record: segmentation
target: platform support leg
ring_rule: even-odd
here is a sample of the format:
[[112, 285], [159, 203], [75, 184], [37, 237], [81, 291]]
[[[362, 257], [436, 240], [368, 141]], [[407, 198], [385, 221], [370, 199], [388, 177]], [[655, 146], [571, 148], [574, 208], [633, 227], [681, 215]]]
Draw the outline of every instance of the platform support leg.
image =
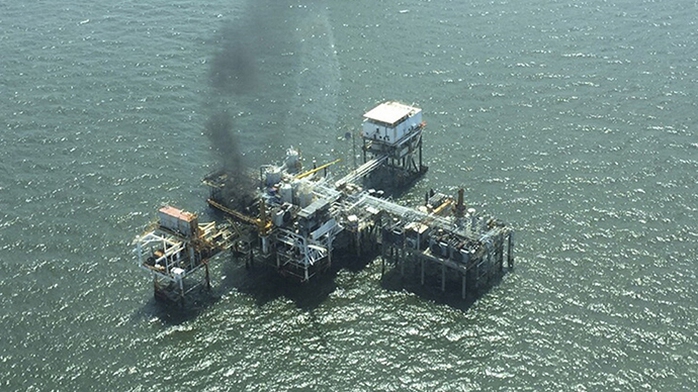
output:
[[442, 264], [442, 275], [441, 288], [442, 292], [445, 292], [445, 288], [446, 272], [446, 265], [444, 264]]
[[420, 260], [421, 268], [421, 285], [424, 285], [425, 281], [425, 263], [424, 259], [422, 259]]
[[504, 233], [500, 233], [497, 238], [497, 257], [498, 271], [500, 275], [503, 270], [504, 264]]
[[507, 261], [508, 267], [509, 269], [513, 269], [514, 263], [513, 248], [514, 244], [513, 235], [514, 237], [514, 233], [512, 230], [510, 233], [509, 231], [508, 242], [508, 250]]
[[401, 277], [404, 277], [404, 271], [406, 259], [406, 257], [404, 249], [403, 248], [402, 255], [402, 256], [398, 262], [400, 263], [401, 271]]
[[486, 282], [489, 283], [493, 273], [494, 269], [492, 258], [492, 250], [488, 248], [487, 255], [487, 261]]
[[419, 146], [419, 170], [421, 171], [423, 167], [422, 152], [422, 142], [421, 137], [420, 135]]
[[331, 267], [332, 263], [332, 243], [330, 242], [328, 246], [328, 265], [327, 267], [328, 271]]
[[206, 288], [209, 292], [211, 290], [210, 275], [208, 262], [206, 262], [204, 263], [205, 269], [205, 274]]
[[185, 299], [185, 293], [183, 279], [179, 279], [179, 290], [180, 296], [179, 303], [180, 307], [184, 307]]

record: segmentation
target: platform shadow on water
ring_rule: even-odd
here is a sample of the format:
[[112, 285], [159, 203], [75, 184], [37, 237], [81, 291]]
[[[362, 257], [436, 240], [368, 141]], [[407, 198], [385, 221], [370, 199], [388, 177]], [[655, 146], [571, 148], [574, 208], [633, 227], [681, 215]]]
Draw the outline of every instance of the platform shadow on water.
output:
[[428, 270], [425, 274], [425, 281], [423, 286], [421, 282], [420, 272], [417, 267], [411, 268], [405, 268], [404, 276], [401, 272], [399, 268], [388, 268], [386, 265], [386, 270], [381, 280], [381, 288], [391, 291], [407, 291], [416, 295], [421, 298], [465, 312], [479, 299], [486, 295], [495, 287], [501, 283], [504, 277], [508, 272], [504, 272], [492, 277], [488, 283], [477, 289], [469, 288], [466, 292], [466, 297], [462, 299], [462, 291], [461, 280], [452, 276], [447, 276], [445, 290], [441, 291], [441, 273], [433, 270]]
[[179, 325], [197, 318], [201, 314], [207, 309], [215, 305], [221, 298], [221, 292], [218, 288], [214, 287], [209, 291], [202, 286], [187, 294], [186, 299], [183, 304], [165, 301], [157, 299], [153, 296], [133, 315], [133, 319], [151, 319], [156, 318], [166, 326], [172, 326]]
[[[223, 296], [234, 290], [253, 298], [257, 306], [263, 306], [278, 299], [284, 298], [293, 302], [297, 308], [311, 313], [320, 306], [337, 287], [335, 280], [340, 269], [356, 273], [364, 269], [372, 262], [381, 262], [374, 254], [368, 254], [358, 259], [354, 255], [336, 257], [336, 261], [331, 268], [305, 283], [290, 279], [278, 273], [274, 267], [259, 262], [247, 268], [244, 262], [231, 257], [221, 261], [220, 272], [223, 278], [209, 290], [200, 287], [187, 294], [184, 304], [165, 302], [152, 297], [133, 315], [133, 319], [151, 319], [156, 318], [166, 326], [176, 326], [195, 319], [208, 309], [214, 306]], [[488, 284], [476, 290], [468, 289], [465, 300], [461, 296], [461, 281], [452, 277], [447, 277], [445, 291], [441, 290], [440, 272], [429, 269], [425, 275], [425, 285], [421, 284], [419, 272], [416, 267], [406, 268], [403, 276], [398, 268], [387, 266], [379, 285], [384, 289], [391, 291], [408, 291], [423, 299], [454, 308], [465, 312], [477, 301], [502, 282], [508, 271], [492, 278]]]
[[234, 290], [253, 298], [259, 307], [280, 298], [286, 298], [292, 301], [299, 309], [308, 310], [316, 309], [336, 288], [335, 279], [338, 269], [334, 266], [328, 270], [312, 278], [310, 282], [303, 282], [283, 276], [272, 266], [257, 262], [247, 268], [243, 260], [227, 260], [222, 269], [222, 273], [225, 277], [221, 283], [221, 289], [227, 292]]
[[259, 307], [280, 298], [285, 298], [293, 302], [300, 309], [308, 311], [314, 310], [324, 302], [333, 291], [337, 289], [336, 279], [340, 270], [347, 270], [351, 272], [361, 271], [373, 259], [373, 255], [368, 255], [357, 260], [356, 257], [339, 255], [334, 257], [332, 266], [325, 271], [317, 274], [307, 282], [301, 282], [291, 277], [285, 276], [278, 272], [275, 267], [258, 261], [246, 268], [244, 261], [233, 258], [226, 260], [222, 273], [226, 278], [222, 280], [221, 289], [225, 293], [234, 290], [254, 298]]
[[282, 275], [272, 266], [258, 262], [247, 268], [244, 261], [231, 256], [224, 257], [216, 261], [215, 274], [221, 278], [215, 280], [210, 290], [206, 290], [203, 285], [189, 292], [183, 304], [159, 300], [153, 296], [131, 316], [133, 320], [150, 320], [155, 318], [167, 326], [176, 326], [195, 319], [218, 302], [227, 294], [234, 290], [253, 298], [258, 307], [283, 297], [291, 301], [300, 309], [311, 312], [319, 307], [337, 287], [335, 280], [339, 271], [343, 269], [353, 272], [362, 271], [375, 257], [371, 255], [358, 260], [354, 257], [338, 256], [332, 267], [304, 283]]

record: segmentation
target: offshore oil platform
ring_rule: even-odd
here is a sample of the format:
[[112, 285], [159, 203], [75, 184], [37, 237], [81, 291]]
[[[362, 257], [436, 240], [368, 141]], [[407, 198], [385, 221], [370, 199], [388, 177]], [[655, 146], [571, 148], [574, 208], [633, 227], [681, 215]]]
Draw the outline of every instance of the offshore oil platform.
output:
[[196, 216], [168, 206], [159, 211], [159, 222], [135, 240], [138, 265], [152, 274], [156, 298], [181, 303], [189, 291], [201, 286], [210, 287], [208, 260], [220, 251], [230, 251], [250, 264], [258, 259], [291, 279], [307, 282], [330, 267], [337, 256], [362, 257], [380, 252], [383, 273], [391, 265], [404, 275], [406, 263], [420, 269], [421, 285], [425, 285], [425, 270], [437, 266], [441, 274], [441, 290], [445, 292], [447, 279], [460, 279], [462, 297], [485, 288], [508, 267], [513, 268], [514, 231], [503, 222], [466, 207], [463, 188], [454, 197], [432, 191], [425, 194], [425, 204], [416, 208], [408, 208], [383, 197], [378, 187], [401, 188], [427, 172], [422, 160], [422, 136], [425, 126], [420, 108], [389, 100], [365, 113], [361, 134], [363, 163], [342, 178], [336, 179], [328, 171], [335, 161], [303, 171], [299, 152], [289, 149], [283, 162], [263, 166], [252, 174], [222, 169], [207, 175], [202, 182], [210, 189], [209, 206], [225, 215], [226, 222], [199, 224]]

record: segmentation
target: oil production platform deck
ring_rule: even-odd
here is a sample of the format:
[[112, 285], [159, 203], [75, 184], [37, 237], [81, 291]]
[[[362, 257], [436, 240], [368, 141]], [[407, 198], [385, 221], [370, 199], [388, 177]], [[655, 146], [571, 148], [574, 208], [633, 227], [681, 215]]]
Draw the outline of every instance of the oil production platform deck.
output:
[[210, 190], [208, 205], [226, 215], [224, 222], [199, 223], [197, 216], [169, 206], [160, 209], [158, 222], [135, 240], [135, 252], [138, 265], [153, 275], [155, 298], [182, 303], [187, 293], [197, 287], [210, 287], [208, 261], [220, 251], [230, 251], [250, 263], [254, 258], [270, 265], [288, 278], [307, 282], [330, 268], [337, 257], [374, 257], [379, 251], [383, 267], [392, 266], [404, 274], [406, 264], [410, 264], [421, 273], [421, 283], [425, 285], [425, 271], [440, 271], [441, 291], [446, 291], [446, 280], [459, 280], [462, 298], [486, 288], [508, 268], [513, 268], [514, 232], [507, 224], [465, 206], [463, 188], [454, 197], [431, 191], [425, 195], [425, 204], [416, 208], [408, 208], [383, 197], [376, 188], [402, 188], [426, 172], [422, 157], [422, 137], [425, 126], [420, 108], [392, 101], [381, 104], [365, 113], [361, 133], [363, 163], [345, 176], [337, 179], [328, 174], [332, 162], [303, 172], [298, 151], [288, 149], [284, 162], [263, 166], [252, 174], [223, 169], [210, 174], [202, 181]]

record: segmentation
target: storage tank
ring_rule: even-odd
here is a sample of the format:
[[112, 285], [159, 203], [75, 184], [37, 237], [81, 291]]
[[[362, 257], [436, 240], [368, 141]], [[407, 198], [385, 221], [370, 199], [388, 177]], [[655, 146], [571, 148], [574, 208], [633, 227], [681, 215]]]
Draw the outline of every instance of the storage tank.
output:
[[300, 154], [297, 150], [293, 148], [289, 148], [286, 153], [285, 165], [288, 172], [291, 173], [295, 173], [299, 171], [301, 167], [300, 160]]
[[280, 209], [274, 212], [272, 221], [275, 226], [283, 226], [284, 222], [284, 215], [285, 211]]
[[461, 261], [465, 264], [467, 265], [468, 264], [470, 260], [471, 252], [468, 248], [462, 248], [459, 253], [461, 254]]
[[275, 167], [271, 167], [269, 168], [268, 168], [265, 174], [265, 185], [270, 186], [277, 184], [281, 181], [282, 173], [282, 172], [281, 168]]
[[450, 258], [454, 261], [457, 262], [461, 262], [462, 260], [462, 254], [460, 251], [462, 250], [457, 247], [451, 247], [450, 250], [451, 254]]
[[443, 258], [448, 258], [449, 254], [449, 246], [447, 242], [441, 241], [439, 243], [439, 249], [440, 251], [439, 255]]
[[313, 199], [313, 195], [312, 190], [310, 187], [304, 186], [300, 186], [298, 192], [299, 207], [304, 208], [308, 206], [312, 203]]
[[476, 210], [473, 208], [469, 208], [467, 211], [470, 218], [471, 228], [470, 226], [471, 232], [472, 233], [476, 233], [477, 229], [476, 227], [477, 223], [477, 221]]
[[289, 183], [285, 183], [280, 186], [279, 193], [281, 198], [281, 202], [284, 203], [292, 203], [293, 201], [293, 188], [291, 184]]

